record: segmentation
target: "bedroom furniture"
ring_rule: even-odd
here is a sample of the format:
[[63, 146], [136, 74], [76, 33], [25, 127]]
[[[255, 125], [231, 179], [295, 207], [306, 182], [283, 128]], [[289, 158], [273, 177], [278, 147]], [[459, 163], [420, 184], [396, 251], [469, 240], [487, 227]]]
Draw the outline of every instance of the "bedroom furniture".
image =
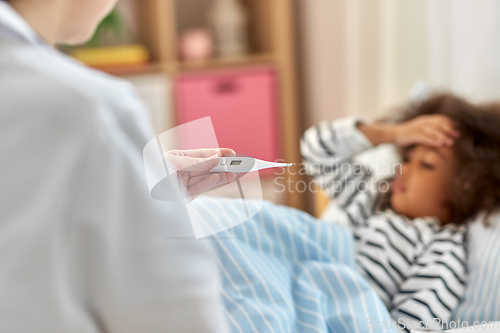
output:
[[[104, 68], [108, 72], [118, 76], [152, 73], [158, 73], [168, 76], [181, 83], [180, 89], [191, 89], [186, 80], [188, 74], [204, 76], [208, 72], [216, 70], [244, 71], [245, 69], [263, 66], [274, 69], [274, 77], [248, 78], [248, 80], [275, 80], [276, 108], [276, 133], [280, 133], [276, 141], [284, 143], [279, 152], [273, 151], [275, 144], [265, 149], [266, 156], [256, 156], [264, 158], [268, 156], [281, 156], [284, 160], [295, 163], [300, 163], [299, 142], [302, 131], [302, 116], [298, 108], [299, 102], [295, 45], [295, 4], [288, 0], [247, 0], [243, 2], [248, 10], [249, 16], [249, 33], [250, 53], [242, 56], [218, 58], [213, 58], [205, 62], [193, 64], [181, 61], [178, 50], [178, 36], [185, 30], [205, 23], [206, 14], [211, 2], [206, 0], [124, 0], [129, 7], [128, 11], [136, 22], [137, 40], [149, 49], [152, 61], [142, 65]], [[300, 209], [307, 209], [305, 193], [287, 191], [285, 204]], [[286, 175], [286, 179], [296, 184], [304, 177], [295, 171]], [[180, 124], [183, 117], [176, 109], [176, 124]], [[184, 106], [186, 101], [175, 101], [176, 95], [172, 104]], [[269, 128], [265, 128], [266, 135], [271, 135]], [[266, 105], [265, 112], [268, 117], [270, 112]]]
[[276, 99], [277, 75], [273, 68], [264, 67], [255, 69], [238, 69], [192, 74], [180, 74], [177, 79], [175, 96], [177, 117], [178, 121], [183, 124], [203, 117], [210, 116], [212, 121], [219, 146], [233, 148], [237, 153], [269, 161], [274, 161], [281, 158], [279, 141], [278, 106]]

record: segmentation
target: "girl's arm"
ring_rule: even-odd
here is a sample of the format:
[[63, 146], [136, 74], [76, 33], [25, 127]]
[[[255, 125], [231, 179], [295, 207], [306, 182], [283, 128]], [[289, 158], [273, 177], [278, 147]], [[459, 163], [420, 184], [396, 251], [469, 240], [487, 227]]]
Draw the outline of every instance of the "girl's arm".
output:
[[360, 153], [374, 146], [385, 143], [393, 143], [400, 146], [419, 144], [438, 147], [445, 146], [452, 146], [454, 138], [458, 136], [453, 123], [448, 117], [440, 115], [423, 115], [402, 123], [396, 124], [375, 123], [371, 124], [362, 123], [359, 118], [352, 117], [340, 119], [335, 121], [326, 121], [312, 127], [306, 131], [301, 141], [301, 151], [307, 174], [313, 177], [315, 182], [329, 194], [331, 198], [335, 199], [336, 207], [341, 209], [345, 214], [349, 224], [356, 226], [363, 222], [373, 213], [376, 197], [379, 192], [379, 184], [377, 184], [363, 165], [353, 163], [353, 158]]
[[301, 152], [307, 174], [313, 177], [316, 183], [325, 190], [346, 215], [350, 225], [357, 225], [362, 222], [372, 213], [372, 204], [375, 198], [376, 191], [376, 184], [370, 183], [370, 174], [363, 165], [354, 163], [353, 158], [358, 154], [373, 147], [371, 140], [362, 132], [357, 127], [360, 122], [359, 118], [351, 117], [332, 121], [326, 121], [310, 128], [305, 132], [301, 141]]

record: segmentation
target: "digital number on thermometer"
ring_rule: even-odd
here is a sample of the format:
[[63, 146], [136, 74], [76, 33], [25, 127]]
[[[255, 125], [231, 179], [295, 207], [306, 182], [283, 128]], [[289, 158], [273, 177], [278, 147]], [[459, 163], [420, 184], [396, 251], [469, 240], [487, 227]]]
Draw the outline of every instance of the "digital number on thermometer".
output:
[[265, 169], [274, 168], [285, 167], [289, 167], [293, 164], [281, 163], [277, 163], [259, 160], [251, 157], [220, 157], [219, 160], [219, 164], [210, 171], [213, 172], [233, 172], [240, 173], [251, 172]]

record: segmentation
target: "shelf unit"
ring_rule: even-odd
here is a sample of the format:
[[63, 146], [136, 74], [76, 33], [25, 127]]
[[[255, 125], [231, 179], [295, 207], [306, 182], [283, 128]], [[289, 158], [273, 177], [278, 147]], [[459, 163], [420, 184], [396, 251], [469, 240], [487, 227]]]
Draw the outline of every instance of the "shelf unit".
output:
[[[294, 21], [295, 12], [294, 1], [286, 0], [243, 0], [250, 13], [250, 28], [249, 34], [252, 51], [249, 55], [233, 58], [214, 58], [202, 64], [193, 65], [178, 60], [177, 39], [178, 35], [185, 26], [184, 17], [188, 14], [200, 15], [196, 11], [205, 10], [212, 0], [132, 0], [137, 14], [138, 40], [150, 49], [152, 63], [144, 65], [131, 67], [113, 67], [101, 69], [115, 75], [129, 75], [145, 73], [164, 73], [174, 78], [181, 73], [236, 67], [241, 67], [261, 65], [272, 65], [278, 71], [280, 90], [280, 116], [283, 147], [282, 155], [285, 160], [299, 164], [301, 160], [299, 149], [299, 141], [302, 130], [301, 116], [298, 109], [299, 102], [298, 97], [296, 71]], [[306, 210], [306, 195], [295, 190], [287, 193], [287, 205]], [[303, 178], [294, 170], [294, 174], [288, 174], [287, 179], [296, 184]]]

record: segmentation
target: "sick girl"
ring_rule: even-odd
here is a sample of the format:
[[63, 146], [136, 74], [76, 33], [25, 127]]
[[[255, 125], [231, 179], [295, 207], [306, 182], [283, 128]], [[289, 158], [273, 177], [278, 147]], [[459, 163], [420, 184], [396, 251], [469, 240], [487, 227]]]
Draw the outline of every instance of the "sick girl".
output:
[[[356, 247], [358, 269], [376, 291], [400, 326], [409, 332], [410, 322], [438, 330], [442, 321], [448, 321], [463, 295], [467, 278], [466, 223], [479, 212], [491, 213], [500, 201], [500, 105], [474, 105], [451, 94], [438, 94], [417, 105], [412, 105], [400, 113], [397, 121], [369, 123], [357, 118], [348, 118], [323, 122], [307, 130], [301, 142], [301, 150], [308, 172], [331, 197], [336, 219], [346, 221], [353, 231]], [[372, 173], [363, 166], [353, 163], [356, 155], [383, 143], [392, 143], [400, 148], [402, 160], [401, 167], [387, 189], [379, 186], [369, 186]]]

